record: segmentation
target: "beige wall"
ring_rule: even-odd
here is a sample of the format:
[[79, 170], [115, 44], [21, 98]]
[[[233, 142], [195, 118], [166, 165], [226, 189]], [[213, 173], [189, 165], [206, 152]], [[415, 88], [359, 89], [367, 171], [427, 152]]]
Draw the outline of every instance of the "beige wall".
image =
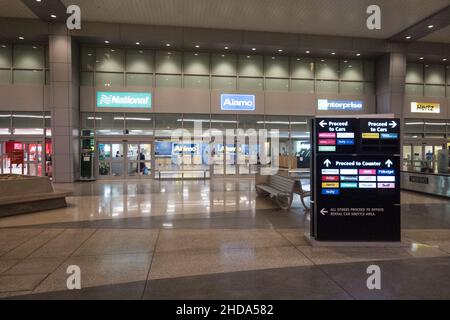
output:
[[0, 85], [0, 111], [49, 111], [49, 86], [39, 85], [10, 85]]

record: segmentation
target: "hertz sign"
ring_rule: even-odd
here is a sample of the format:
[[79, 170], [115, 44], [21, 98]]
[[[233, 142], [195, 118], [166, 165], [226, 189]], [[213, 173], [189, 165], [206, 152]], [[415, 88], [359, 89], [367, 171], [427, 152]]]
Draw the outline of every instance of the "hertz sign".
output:
[[417, 102], [416, 102], [411, 102], [411, 112], [414, 113], [440, 113], [440, 104], [438, 103]]

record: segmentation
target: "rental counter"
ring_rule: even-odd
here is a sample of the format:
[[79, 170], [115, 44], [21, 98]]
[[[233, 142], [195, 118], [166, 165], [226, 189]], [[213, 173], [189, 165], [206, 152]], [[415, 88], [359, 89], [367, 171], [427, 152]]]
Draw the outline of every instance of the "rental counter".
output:
[[414, 191], [438, 196], [449, 197], [450, 199], [450, 174], [426, 173], [417, 172], [401, 171], [401, 188], [404, 190]]

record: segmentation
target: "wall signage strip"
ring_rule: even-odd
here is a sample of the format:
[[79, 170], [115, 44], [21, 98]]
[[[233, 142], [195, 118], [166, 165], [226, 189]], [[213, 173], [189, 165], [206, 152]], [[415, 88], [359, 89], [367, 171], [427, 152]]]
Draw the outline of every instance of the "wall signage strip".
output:
[[256, 108], [256, 100], [255, 95], [233, 94], [221, 94], [221, 110], [228, 111], [254, 111]]
[[355, 100], [357, 101], [351, 100], [338, 100], [322, 99], [318, 99], [318, 110], [321, 111], [362, 111], [364, 105], [363, 101]]
[[99, 108], [132, 108], [147, 109], [151, 109], [152, 105], [152, 97], [151, 93], [135, 92], [97, 92], [96, 97], [96, 106]]
[[314, 176], [312, 189], [314, 202], [311, 234], [317, 241], [400, 241], [400, 170], [399, 119], [393, 119], [321, 118], [314, 119], [314, 156]]
[[414, 113], [435, 113], [439, 114], [440, 112], [440, 104], [438, 103], [418, 102], [411, 102], [411, 112]]

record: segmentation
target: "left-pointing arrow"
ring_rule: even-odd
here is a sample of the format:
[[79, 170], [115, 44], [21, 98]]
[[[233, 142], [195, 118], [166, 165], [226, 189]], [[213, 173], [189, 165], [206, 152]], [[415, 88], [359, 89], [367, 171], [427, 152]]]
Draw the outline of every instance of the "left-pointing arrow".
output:
[[322, 208], [320, 212], [321, 214], [325, 216], [328, 212], [325, 208]]

